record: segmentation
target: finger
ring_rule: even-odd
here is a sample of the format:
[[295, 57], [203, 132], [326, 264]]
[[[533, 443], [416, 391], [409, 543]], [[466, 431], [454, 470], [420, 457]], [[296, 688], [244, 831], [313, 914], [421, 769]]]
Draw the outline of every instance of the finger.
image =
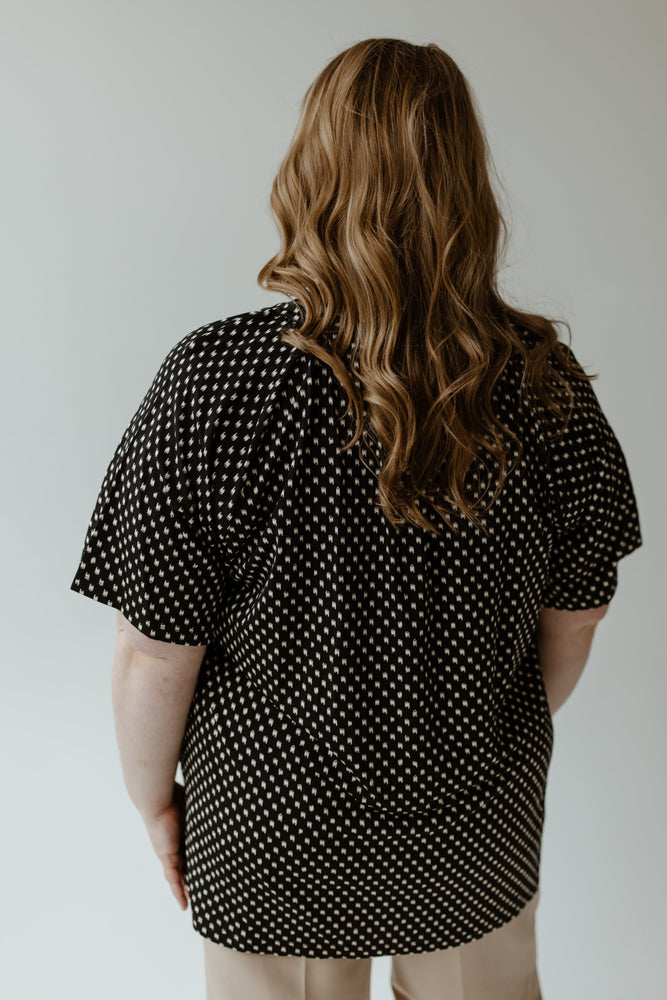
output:
[[179, 881], [170, 881], [170, 887], [173, 894], [177, 900], [182, 909], [185, 909], [187, 906], [187, 902], [184, 895], [182, 887]]
[[178, 865], [170, 864], [165, 864], [163, 867], [165, 877], [169, 883], [173, 894], [180, 904], [182, 909], [186, 909], [188, 904], [188, 898], [186, 894], [185, 878]]

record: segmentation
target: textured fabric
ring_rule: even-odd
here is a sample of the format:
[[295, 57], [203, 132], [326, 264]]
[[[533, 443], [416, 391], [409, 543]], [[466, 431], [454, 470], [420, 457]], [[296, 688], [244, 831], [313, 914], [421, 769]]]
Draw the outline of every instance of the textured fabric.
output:
[[[118, 609], [142, 633], [168, 642], [207, 646], [180, 751], [186, 795], [186, 876], [195, 931], [213, 941], [242, 951], [327, 958], [420, 952], [457, 946], [478, 938], [516, 916], [538, 888], [545, 790], [554, 737], [534, 634], [541, 605], [574, 609], [605, 605], [616, 592], [618, 560], [642, 544], [636, 502], [622, 451], [589, 383], [574, 383], [575, 407], [566, 433], [551, 441], [544, 421], [519, 389], [523, 363], [516, 352], [493, 390], [494, 410], [523, 444], [523, 453], [496, 503], [482, 515], [486, 534], [454, 512], [458, 535], [444, 528], [438, 536], [409, 524], [397, 533], [376, 504], [375, 458], [365, 445], [341, 452], [353, 426], [340, 421], [348, 397], [327, 365], [280, 340], [281, 331], [299, 320], [299, 306], [292, 300], [204, 325], [181, 339], [169, 352], [116, 450], [103, 482], [71, 589]], [[483, 463], [473, 463], [467, 486], [480, 495], [489, 483]], [[424, 504], [422, 512], [439, 527], [442, 521]]]
[[[537, 963], [536, 918], [539, 890], [517, 916], [499, 928], [474, 941], [457, 947], [424, 953], [396, 955], [392, 957], [390, 983], [395, 1000], [542, 1000]], [[370, 1000], [372, 958], [359, 959], [331, 958], [325, 959], [255, 954], [237, 951], [203, 938], [206, 985], [206, 1000], [279, 1000]]]

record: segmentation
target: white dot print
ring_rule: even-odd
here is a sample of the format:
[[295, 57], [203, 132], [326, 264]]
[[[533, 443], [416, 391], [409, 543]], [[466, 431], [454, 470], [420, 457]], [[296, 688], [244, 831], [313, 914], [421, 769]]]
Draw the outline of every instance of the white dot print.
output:
[[119, 610], [139, 631], [156, 640], [207, 647], [186, 725], [181, 761], [186, 793], [186, 875], [194, 929], [210, 940], [244, 952], [324, 958], [356, 958], [438, 950], [475, 940], [516, 916], [538, 889], [546, 780], [553, 747], [553, 730], [534, 637], [539, 608], [585, 609], [608, 603], [616, 592], [618, 560], [642, 545], [636, 501], [623, 452], [589, 383], [573, 382], [575, 406], [564, 436], [554, 441], [519, 392], [523, 361], [511, 360], [493, 392], [497, 416], [521, 438], [524, 452], [495, 504], [484, 513], [487, 535], [459, 515], [458, 536], [444, 527], [438, 536], [409, 524], [398, 533], [375, 504], [377, 480], [354, 448], [341, 452], [351, 427], [338, 419], [348, 397], [326, 364], [280, 340], [280, 332], [298, 321], [297, 304], [292, 300], [201, 326], [171, 348], [115, 451], [101, 486], [71, 589]]

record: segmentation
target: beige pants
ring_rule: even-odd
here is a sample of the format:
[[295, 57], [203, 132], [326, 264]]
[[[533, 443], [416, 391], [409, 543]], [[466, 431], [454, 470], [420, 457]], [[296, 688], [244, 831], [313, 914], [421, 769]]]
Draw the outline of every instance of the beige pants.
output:
[[[506, 924], [476, 940], [457, 947], [430, 952], [392, 956], [391, 986], [395, 1000], [542, 1000], [536, 962], [535, 916], [539, 894], [539, 889], [521, 912]], [[357, 1000], [370, 1000], [371, 958], [359, 959], [336, 958], [328, 959], [267, 955], [240, 952], [202, 938], [204, 945], [207, 1000]]]

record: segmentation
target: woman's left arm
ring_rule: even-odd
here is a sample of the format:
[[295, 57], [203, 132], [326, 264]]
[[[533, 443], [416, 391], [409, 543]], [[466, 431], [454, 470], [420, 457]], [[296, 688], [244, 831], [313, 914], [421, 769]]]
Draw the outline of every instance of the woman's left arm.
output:
[[143, 635], [118, 612], [117, 639], [112, 672], [112, 699], [116, 734], [125, 784], [130, 797], [142, 816], [155, 850], [163, 864], [165, 876], [182, 908], [187, 906], [182, 838], [184, 822], [182, 788], [174, 782], [187, 718], [206, 646], [186, 646], [154, 640]]
[[151, 639], [143, 635], [118, 612], [117, 639], [112, 672], [112, 697], [116, 734], [126, 788], [133, 802], [143, 817], [150, 817], [160, 813], [173, 801], [173, 788], [186, 721], [206, 646], [184, 646]]

